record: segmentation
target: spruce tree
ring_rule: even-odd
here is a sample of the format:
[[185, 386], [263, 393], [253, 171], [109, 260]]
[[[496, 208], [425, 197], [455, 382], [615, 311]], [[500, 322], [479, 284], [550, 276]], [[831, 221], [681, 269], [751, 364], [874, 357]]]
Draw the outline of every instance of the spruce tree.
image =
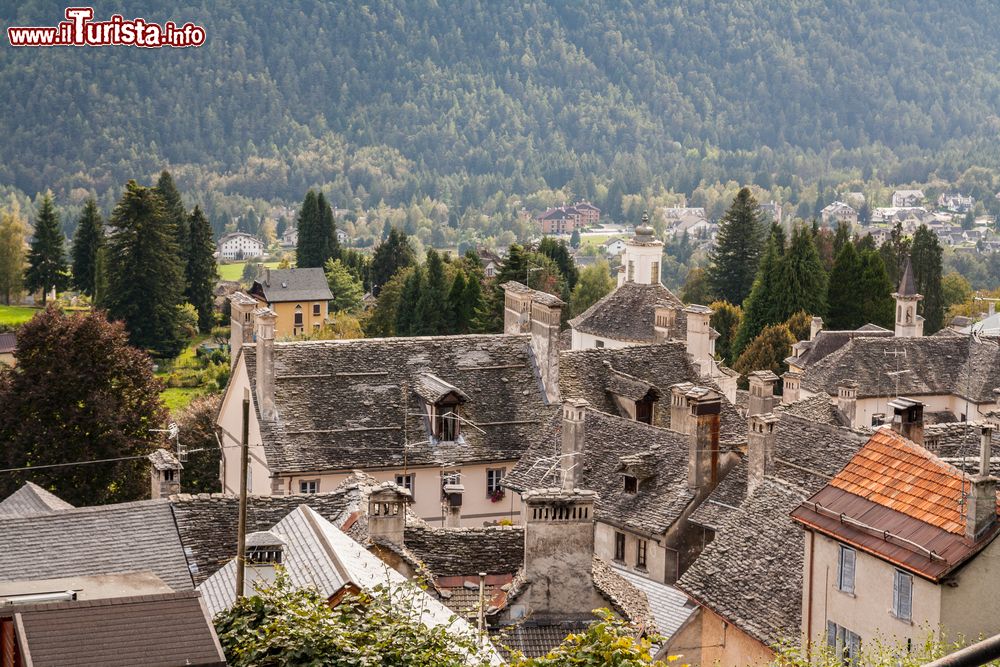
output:
[[942, 249], [935, 234], [928, 229], [925, 225], [921, 225], [914, 234], [912, 244], [911, 257], [915, 286], [918, 293], [922, 294], [924, 298], [920, 304], [920, 311], [924, 318], [924, 335], [930, 335], [943, 328], [945, 307], [942, 286]]
[[868, 249], [860, 254], [861, 277], [856, 289], [857, 294], [863, 296], [862, 323], [871, 323], [892, 330], [894, 326], [895, 306], [894, 301], [891, 295], [894, 289], [890, 281], [880, 254], [876, 250]]
[[474, 327], [477, 332], [484, 333], [498, 333], [503, 331], [504, 321], [504, 301], [505, 297], [502, 285], [511, 280], [523, 283], [527, 280], [528, 259], [524, 250], [521, 246], [515, 243], [509, 247], [508, 254], [502, 263], [487, 292], [484, 296], [482, 305], [476, 316]]
[[864, 300], [867, 296], [859, 290], [862, 272], [862, 265], [853, 244], [849, 242], [844, 244], [837, 255], [829, 280], [827, 297], [828, 305], [828, 314], [826, 324], [830, 329], [839, 330], [856, 329], [864, 324]]
[[777, 300], [781, 288], [780, 279], [781, 265], [784, 253], [784, 232], [779, 225], [773, 224], [757, 273], [752, 289], [743, 306], [743, 317], [732, 347], [731, 358], [735, 360], [740, 356], [744, 349], [760, 332], [764, 327], [781, 322], [785, 319], [781, 314], [780, 307]]
[[51, 194], [47, 192], [43, 197], [35, 224], [34, 234], [28, 255], [28, 266], [25, 276], [25, 284], [29, 290], [42, 290], [42, 303], [46, 304], [48, 289], [65, 289], [69, 281], [69, 270], [64, 247], [65, 238], [62, 233], [58, 214], [55, 209]]
[[112, 230], [107, 242], [107, 293], [101, 298], [111, 318], [125, 322], [131, 344], [161, 357], [175, 357], [185, 346], [179, 323], [179, 306], [182, 302], [184, 281], [174, 228], [166, 218], [162, 200], [155, 189], [138, 185], [134, 180], [130, 180], [110, 219]]
[[377, 296], [382, 286], [386, 284], [397, 272], [416, 263], [415, 254], [406, 234], [398, 231], [391, 226], [385, 239], [375, 250], [371, 265], [373, 294]]
[[194, 306], [198, 314], [199, 328], [202, 332], [209, 332], [214, 324], [214, 287], [218, 280], [216, 264], [214, 257], [215, 245], [210, 224], [197, 205], [189, 217], [187, 238], [188, 242], [186, 265], [187, 270], [185, 300]]
[[833, 245], [832, 249], [835, 261], [844, 245], [850, 243], [851, 239], [851, 228], [849, 224], [843, 221], [839, 221], [837, 225], [835, 234], [833, 240]]
[[807, 226], [799, 225], [794, 229], [790, 243], [780, 265], [777, 299], [779, 321], [783, 321], [800, 310], [814, 316], [825, 315], [826, 307], [827, 275], [814, 242], [814, 235]]
[[296, 253], [296, 266], [300, 268], [309, 268], [322, 267], [324, 262], [320, 259], [324, 249], [321, 226], [319, 203], [315, 191], [310, 189], [306, 194], [298, 215], [297, 223], [298, 235]]
[[402, 294], [397, 307], [395, 327], [396, 336], [414, 336], [418, 330], [417, 313], [417, 305], [421, 295], [423, 279], [421, 266], [414, 266], [407, 278], [403, 287]]
[[443, 262], [439, 253], [431, 248], [427, 253], [423, 284], [417, 304], [413, 330], [416, 335], [437, 335], [445, 333], [447, 318], [448, 296], [448, 289]]
[[766, 235], [765, 216], [749, 189], [744, 187], [739, 192], [720, 222], [716, 244], [710, 255], [707, 273], [710, 288], [715, 297], [737, 305], [742, 304], [751, 291], [764, 248]]
[[73, 285], [80, 291], [88, 296], [93, 297], [96, 283], [96, 267], [98, 252], [104, 240], [103, 222], [97, 208], [96, 201], [90, 197], [85, 204], [84, 209], [78, 222], [72, 249], [72, 263]]
[[904, 263], [910, 249], [911, 240], [904, 236], [901, 223], [897, 222], [890, 233], [889, 237], [885, 240], [879, 249], [887, 273], [891, 283], [897, 286], [901, 277]]
[[469, 271], [465, 283], [465, 291], [463, 297], [464, 303], [462, 315], [466, 318], [465, 325], [461, 333], [469, 333], [474, 327], [476, 315], [482, 307], [483, 298], [482, 289], [478, 272]]
[[453, 334], [463, 334], [468, 332], [468, 327], [473, 311], [469, 311], [466, 299], [467, 283], [464, 270], [459, 269], [455, 274], [448, 294], [447, 309], [448, 318], [446, 328], [446, 333]]
[[186, 262], [189, 255], [189, 219], [180, 194], [169, 172], [164, 169], [159, 176], [155, 189], [163, 201], [165, 220], [174, 227], [175, 240], [179, 253], [181, 268], [186, 280], [187, 276]]
[[317, 194], [317, 205], [319, 212], [319, 236], [321, 243], [320, 266], [325, 266], [329, 259], [340, 259], [340, 245], [336, 233], [336, 227], [331, 205], [326, 199], [322, 191]]

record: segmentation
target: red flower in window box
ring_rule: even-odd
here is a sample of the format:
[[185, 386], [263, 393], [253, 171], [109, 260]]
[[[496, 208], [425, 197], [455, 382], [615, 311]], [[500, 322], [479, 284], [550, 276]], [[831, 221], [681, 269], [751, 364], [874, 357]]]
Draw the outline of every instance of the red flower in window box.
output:
[[491, 493], [489, 495], [490, 500], [494, 503], [502, 501], [505, 497], [505, 489], [501, 487], [498, 487]]

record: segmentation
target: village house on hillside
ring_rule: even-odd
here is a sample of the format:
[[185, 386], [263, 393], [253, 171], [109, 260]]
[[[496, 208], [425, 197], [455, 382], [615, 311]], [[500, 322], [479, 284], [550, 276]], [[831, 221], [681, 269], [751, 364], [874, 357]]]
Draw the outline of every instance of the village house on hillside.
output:
[[918, 189], [904, 190], [897, 190], [892, 193], [891, 200], [891, 206], [896, 208], [913, 207], [921, 205], [925, 197], [924, 192]]
[[277, 338], [288, 338], [316, 332], [327, 322], [329, 302], [333, 297], [323, 270], [319, 268], [304, 268], [276, 269], [266, 268], [263, 274], [255, 281], [247, 294], [237, 292], [230, 296], [232, 309], [230, 337], [231, 353], [233, 360], [243, 343], [252, 341], [255, 324], [255, 311], [259, 308], [268, 308], [276, 315], [275, 334]]
[[542, 233], [555, 235], [570, 234], [577, 229], [594, 226], [600, 224], [600, 209], [584, 200], [570, 206], [562, 206], [549, 209], [535, 217], [542, 227]]
[[834, 227], [841, 222], [852, 226], [858, 224], [858, 211], [850, 205], [840, 201], [835, 201], [822, 209], [821, 214], [821, 220], [826, 225]]
[[232, 232], [221, 237], [217, 243], [218, 255], [221, 259], [232, 260], [237, 260], [255, 258], [264, 255], [267, 245], [259, 238], [244, 232]]

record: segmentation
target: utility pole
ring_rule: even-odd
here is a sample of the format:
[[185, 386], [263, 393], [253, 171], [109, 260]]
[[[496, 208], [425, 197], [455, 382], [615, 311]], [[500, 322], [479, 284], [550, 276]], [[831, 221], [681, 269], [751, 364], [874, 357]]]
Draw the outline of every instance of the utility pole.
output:
[[245, 572], [247, 495], [248, 451], [250, 399], [248, 388], [244, 393], [242, 412], [241, 463], [240, 472], [240, 485], [238, 531], [238, 540], [236, 562], [236, 600], [244, 596]]

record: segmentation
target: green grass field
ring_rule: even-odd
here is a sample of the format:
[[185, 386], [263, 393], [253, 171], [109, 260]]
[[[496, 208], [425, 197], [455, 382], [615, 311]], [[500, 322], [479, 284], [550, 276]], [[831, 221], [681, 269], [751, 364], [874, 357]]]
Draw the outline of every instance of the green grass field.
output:
[[[236, 262], [238, 263], [220, 264], [217, 268], [220, 279], [230, 281], [237, 281], [241, 278], [246, 262]], [[263, 265], [269, 268], [276, 268], [279, 262], [268, 262]]]
[[40, 309], [24, 306], [6, 306], [0, 305], [0, 325], [16, 325], [21, 324], [31, 319]]
[[[172, 371], [197, 367], [196, 355], [197, 347], [211, 337], [206, 334], [202, 334], [195, 337], [184, 351], [178, 357], [168, 364], [161, 364], [156, 375], [165, 381]], [[200, 387], [167, 387], [161, 392], [161, 396], [167, 408], [172, 412], [185, 408], [195, 398], [204, 393], [204, 389]]]

